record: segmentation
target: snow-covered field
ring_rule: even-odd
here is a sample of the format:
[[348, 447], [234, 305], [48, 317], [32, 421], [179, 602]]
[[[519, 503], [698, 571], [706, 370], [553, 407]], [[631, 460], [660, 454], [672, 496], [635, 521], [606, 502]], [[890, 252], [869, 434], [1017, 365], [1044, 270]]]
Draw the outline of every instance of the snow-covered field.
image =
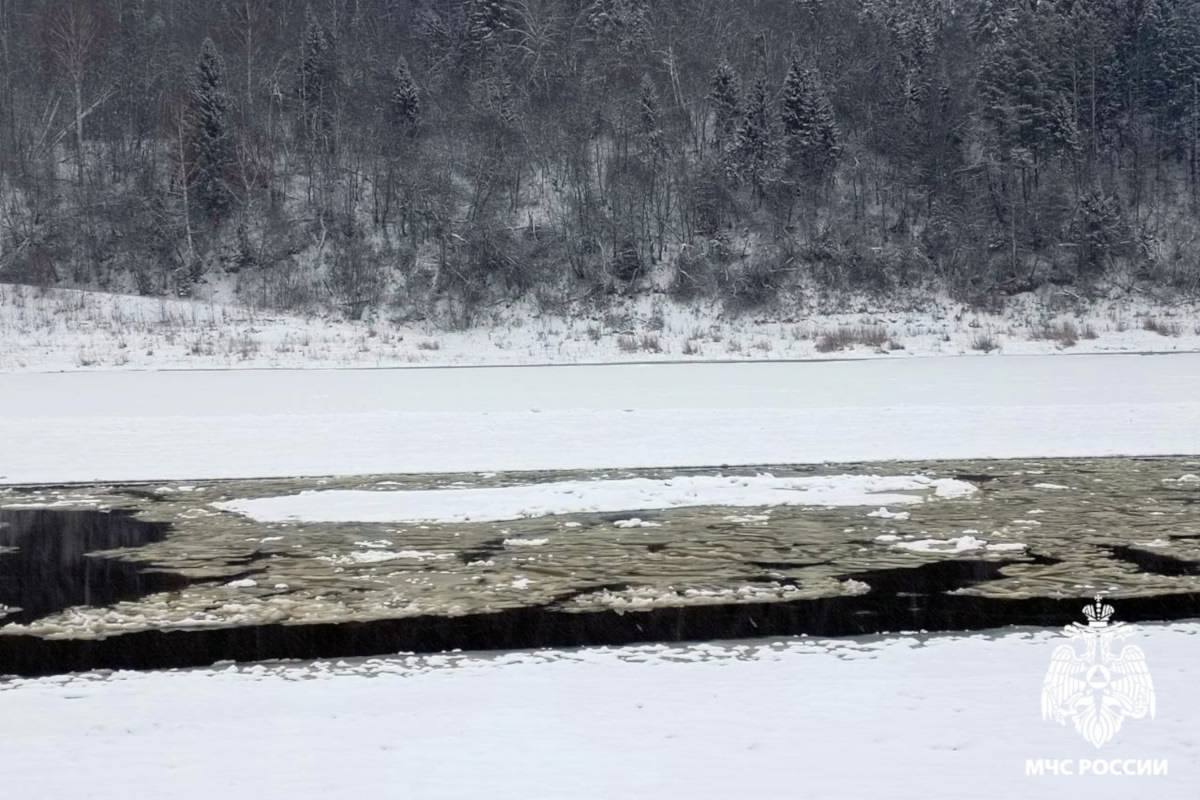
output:
[[0, 483], [674, 466], [948, 458], [1200, 454], [1200, 354], [1164, 355], [1025, 356], [792, 363], [683, 364], [383, 370], [227, 371], [16, 373], [3, 376], [0, 397]]
[[0, 371], [41, 370], [449, 365], [856, 358], [902, 359], [907, 356], [1119, 352], [1200, 351], [1200, 304], [1179, 302], [1169, 305], [1128, 294], [1082, 304], [1061, 295], [1024, 295], [1011, 299], [1002, 314], [980, 313], [946, 299], [922, 299], [917, 307], [899, 301], [891, 308], [877, 301], [843, 299], [834, 311], [816, 308], [733, 315], [716, 305], [681, 306], [657, 295], [624, 302], [602, 311], [580, 307], [547, 314], [525, 303], [481, 310], [471, 328], [450, 330], [444, 322], [394, 320], [385, 312], [369, 321], [351, 322], [336, 317], [287, 315], [219, 301], [161, 299], [0, 284]]
[[[1041, 718], [1040, 694], [1052, 651], [1064, 641], [1056, 631], [1011, 631], [965, 636], [899, 636], [819, 641], [804, 639], [561, 651], [371, 659], [364, 662], [245, 666], [186, 672], [68, 676], [0, 685], [0, 716], [10, 728], [0, 751], [0, 778], [5, 796], [25, 798], [286, 798], [296, 800], [358, 797], [443, 799], [618, 798], [914, 798], [1129, 798], [1193, 800], [1200, 782], [1200, 729], [1196, 724], [1195, 686], [1200, 677], [1200, 624], [1139, 625], [1135, 641], [1144, 650], [1157, 695], [1156, 719], [1127, 719], [1114, 739], [1097, 750], [1072, 729]], [[1041, 759], [1137, 770], [1135, 760], [1166, 761], [1167, 775], [1026, 775], [1026, 761]]]

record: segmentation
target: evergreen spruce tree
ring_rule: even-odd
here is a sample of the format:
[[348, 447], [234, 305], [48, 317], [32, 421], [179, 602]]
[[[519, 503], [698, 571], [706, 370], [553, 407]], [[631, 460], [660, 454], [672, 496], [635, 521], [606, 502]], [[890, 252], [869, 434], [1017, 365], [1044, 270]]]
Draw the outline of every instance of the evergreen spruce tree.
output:
[[738, 129], [735, 150], [735, 160], [739, 175], [754, 188], [757, 197], [763, 197], [768, 172], [773, 163], [775, 154], [774, 123], [765, 69], [761, 67], [748, 95], [745, 114]]
[[1035, 155], [1043, 158], [1062, 149], [1072, 150], [1078, 145], [1078, 132], [1074, 130], [1073, 114], [1067, 110], [1070, 104], [1056, 85], [1052, 56], [1043, 45], [1043, 34], [1047, 21], [1031, 13], [1026, 13], [1019, 16], [1005, 38], [986, 51], [977, 76], [977, 86], [983, 102], [982, 117], [993, 126], [1002, 157], [1023, 160]]
[[516, 3], [511, 0], [467, 0], [466, 16], [467, 37], [473, 48], [478, 52], [498, 44], [501, 37], [508, 31], [518, 28], [520, 19]]
[[795, 177], [807, 180], [818, 180], [826, 176], [834, 166], [840, 151], [832, 107], [815, 70], [802, 64], [798, 55], [793, 57], [785, 82], [781, 102], [781, 124], [784, 147], [786, 152], [788, 171]]
[[[1151, 71], [1151, 105], [1166, 115], [1166, 126], [1174, 136], [1180, 151], [1193, 151], [1195, 143], [1197, 111], [1200, 107], [1200, 93], [1196, 90], [1200, 81], [1200, 0], [1171, 0], [1161, 11], [1160, 33], [1156, 67]], [[1195, 152], [1189, 152], [1189, 160], [1194, 160]]]
[[206, 38], [203, 43], [192, 83], [189, 100], [190, 121], [189, 144], [191, 167], [191, 184], [197, 206], [214, 224], [224, 217], [232, 205], [233, 199], [226, 177], [234, 161], [233, 143], [228, 116], [228, 101], [226, 93], [223, 62], [211, 38]]
[[714, 118], [713, 141], [719, 150], [727, 151], [733, 147], [742, 116], [740, 79], [733, 67], [722, 58], [713, 74], [710, 84], [709, 100], [713, 108]]
[[976, 42], [983, 45], [989, 45], [1003, 39], [1012, 25], [1016, 14], [1015, 3], [1010, 0], [979, 0], [969, 20], [969, 24], [972, 35]]
[[305, 9], [306, 24], [302, 42], [299, 69], [299, 97], [302, 108], [306, 135], [314, 140], [326, 130], [331, 120], [331, 105], [334, 80], [333, 54], [328, 35], [310, 6]]
[[419, 120], [421, 112], [420, 94], [405, 58], [400, 57], [397, 62], [392, 74], [393, 85], [390, 105], [393, 118], [396, 124], [404, 131], [411, 132]]
[[639, 101], [639, 132], [643, 145], [644, 150], [647, 154], [660, 155], [664, 149], [664, 136], [660, 120], [660, 104], [658, 94], [655, 86], [649, 75], [644, 75], [641, 82]]
[[303, 102], [307, 105], [314, 101], [321, 91], [324, 74], [324, 61], [328, 47], [328, 38], [323, 27], [310, 6], [307, 6], [305, 12], [305, 27], [301, 44], [300, 75], [300, 95]]

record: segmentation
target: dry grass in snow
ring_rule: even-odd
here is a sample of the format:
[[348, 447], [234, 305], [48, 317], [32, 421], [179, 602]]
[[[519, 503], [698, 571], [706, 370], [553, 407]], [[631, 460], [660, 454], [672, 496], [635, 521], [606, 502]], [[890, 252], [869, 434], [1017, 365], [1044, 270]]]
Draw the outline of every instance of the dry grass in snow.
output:
[[357, 323], [335, 317], [287, 315], [229, 303], [138, 297], [95, 292], [0, 284], [0, 370], [323, 367], [372, 367], [667, 360], [757, 360], [1050, 353], [1057, 352], [1184, 351], [1200, 349], [1200, 313], [1196, 305], [1162, 306], [1131, 296], [1064, 308], [1046, 297], [1027, 295], [1012, 299], [1003, 314], [975, 312], [947, 299], [931, 301], [919, 310], [887, 308], [865, 300], [840, 304], [856, 310], [831, 313], [786, 309], [770, 313], [731, 315], [716, 304], [680, 305], [659, 296], [642, 296], [602, 312], [580, 307], [547, 316], [526, 303], [492, 308], [470, 329], [451, 329], [432, 322], [395, 322], [384, 313]]

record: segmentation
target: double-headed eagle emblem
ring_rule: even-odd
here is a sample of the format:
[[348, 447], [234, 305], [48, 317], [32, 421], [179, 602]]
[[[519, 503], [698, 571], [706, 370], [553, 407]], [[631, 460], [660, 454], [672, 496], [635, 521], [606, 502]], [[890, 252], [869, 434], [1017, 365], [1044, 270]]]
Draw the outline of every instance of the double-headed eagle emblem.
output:
[[1082, 641], [1082, 651], [1074, 643], [1061, 645], [1055, 649], [1043, 683], [1041, 705], [1043, 718], [1065, 725], [1069, 720], [1084, 738], [1098, 748], [1114, 738], [1126, 718], [1138, 719], [1155, 716], [1155, 698], [1153, 682], [1142, 649], [1135, 645], [1115, 646], [1134, 631], [1121, 623], [1109, 623], [1115, 609], [1096, 594], [1093, 602], [1082, 609], [1088, 624], [1073, 623], [1063, 629], [1066, 635], [1077, 642]]

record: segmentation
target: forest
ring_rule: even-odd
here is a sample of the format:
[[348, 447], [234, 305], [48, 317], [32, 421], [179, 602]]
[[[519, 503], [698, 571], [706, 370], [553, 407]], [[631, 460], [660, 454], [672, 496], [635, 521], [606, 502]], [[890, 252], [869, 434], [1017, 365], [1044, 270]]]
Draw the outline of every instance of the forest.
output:
[[311, 0], [0, 0], [0, 280], [183, 297], [215, 283], [267, 308], [328, 308], [356, 319], [379, 308], [423, 310], [529, 299], [543, 308], [660, 291], [683, 303], [715, 298], [733, 310], [785, 305], [808, 292], [855, 292], [881, 296], [942, 292], [984, 308], [1051, 284], [1081, 296], [1112, 284], [1183, 295], [1200, 289], [1200, 0]]

